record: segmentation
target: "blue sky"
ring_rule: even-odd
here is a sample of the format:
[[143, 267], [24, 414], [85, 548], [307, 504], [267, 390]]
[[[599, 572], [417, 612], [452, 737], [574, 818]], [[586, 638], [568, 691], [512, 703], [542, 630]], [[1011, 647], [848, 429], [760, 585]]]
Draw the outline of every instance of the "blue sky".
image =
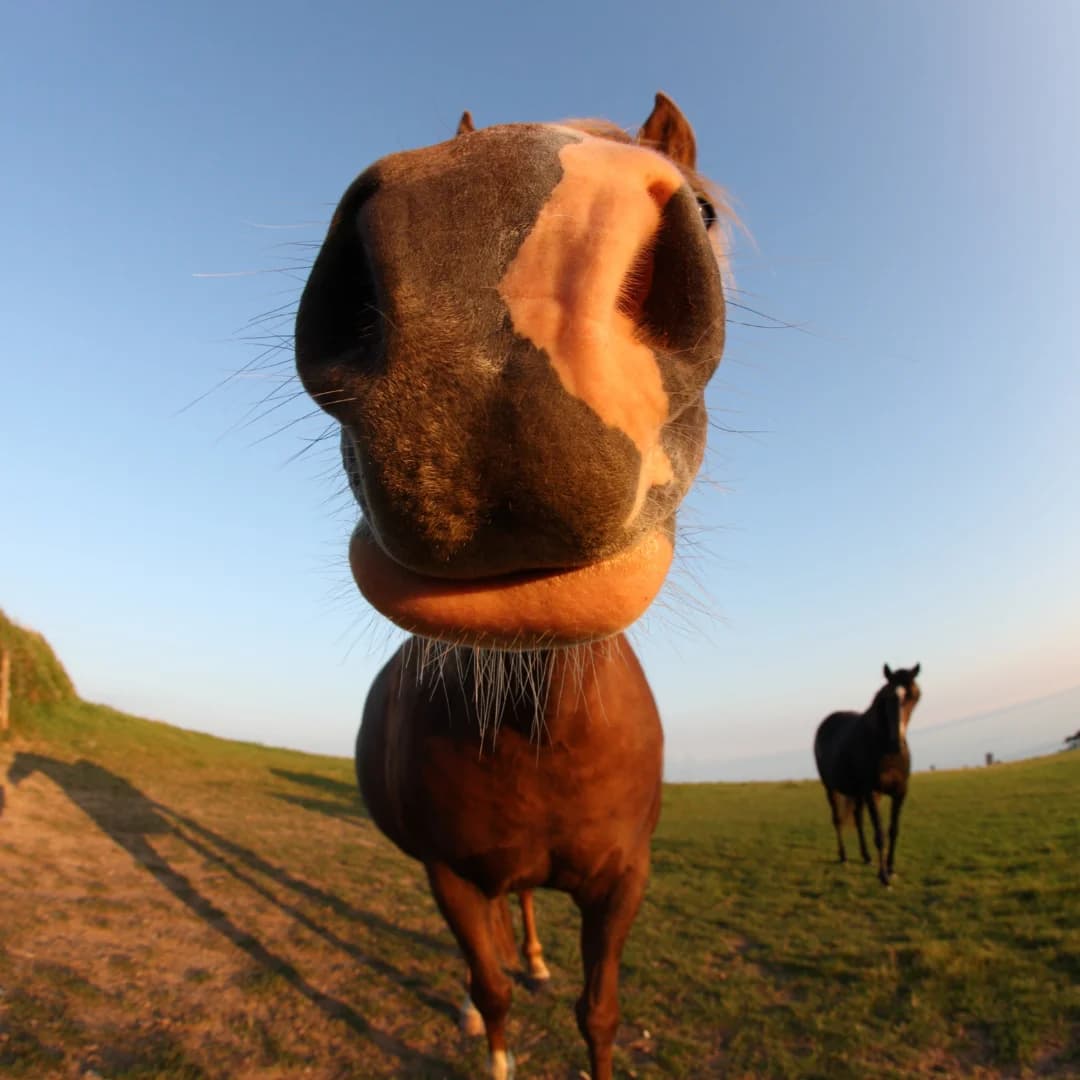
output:
[[394, 640], [351, 590], [344, 557], [352, 510], [337, 496], [332, 450], [288, 460], [325, 426], [299, 399], [243, 427], [250, 406], [281, 387], [287, 364], [203, 394], [255, 358], [248, 320], [294, 303], [331, 208], [355, 173], [382, 154], [447, 138], [466, 107], [480, 124], [598, 114], [636, 128], [662, 87], [697, 127], [701, 169], [732, 191], [752, 237], [737, 241], [738, 297], [771, 319], [733, 310], [732, 319], [783, 327], [733, 326], [726, 358], [709, 392], [716, 430], [703, 479], [684, 517], [688, 535], [672, 587], [635, 636], [666, 720], [671, 776], [730, 773], [730, 760], [800, 750], [824, 712], [869, 702], [883, 664], [924, 663], [924, 695], [911, 737], [959, 719], [1080, 685], [1080, 508], [1076, 479], [1080, 385], [1074, 298], [1080, 293], [1080, 8], [1072, 0], [725, 4], [667, 4], [149, 4], [63, 3], [8, 5], [0, 16], [4, 342], [0, 388], [0, 607], [50, 637], [85, 696], [162, 720], [230, 736], [348, 755], [368, 684]]

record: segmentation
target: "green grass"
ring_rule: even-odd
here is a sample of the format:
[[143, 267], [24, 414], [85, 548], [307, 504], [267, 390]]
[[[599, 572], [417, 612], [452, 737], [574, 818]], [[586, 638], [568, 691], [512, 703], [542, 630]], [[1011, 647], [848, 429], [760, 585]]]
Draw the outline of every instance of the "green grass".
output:
[[[1080, 847], [1080, 758], [1064, 756], [992, 769], [916, 776], [901, 832], [897, 885], [884, 891], [867, 867], [834, 865], [824, 799], [814, 783], [671, 788], [657, 841], [652, 903], [682, 930], [688, 948], [678, 977], [686, 984], [685, 1007], [731, 1033], [724, 1062], [731, 1071], [762, 1075], [867, 1076], [871, 1071], [910, 1075], [936, 1052], [962, 1063], [1008, 1068], [1035, 1064], [1051, 1047], [1069, 1047], [1074, 1064], [1080, 1011], [1080, 907], [1076, 857]], [[695, 969], [696, 957], [727, 937], [739, 960], [720, 949], [714, 972], [728, 975], [711, 988]], [[658, 919], [643, 926], [641, 945], [653, 931], [657, 950], [666, 945]]]
[[74, 687], [67, 673], [42, 635], [19, 625], [11, 620], [0, 609], [0, 654], [7, 652], [10, 656], [11, 730], [17, 732], [29, 726], [25, 713], [35, 705], [77, 700]]
[[[79, 1075], [88, 1068], [104, 1077], [472, 1076], [483, 1068], [483, 1045], [459, 1039], [452, 1019], [461, 995], [461, 966], [417, 867], [379, 837], [358, 803], [350, 762], [224, 741], [66, 699], [25, 706], [21, 732], [0, 750], [0, 1075], [35, 1077]], [[617, 1072], [642, 1077], [1078, 1076], [1080, 1067], [1080, 752], [1025, 763], [914, 776], [900, 839], [895, 887], [883, 890], [869, 866], [836, 864], [826, 804], [817, 783], [669, 785], [655, 845], [652, 884], [624, 957]], [[517, 988], [510, 1036], [524, 1077], [571, 1077], [587, 1063], [571, 1010], [580, 985], [576, 915], [567, 897], [538, 895], [540, 929], [554, 983], [536, 995]]]

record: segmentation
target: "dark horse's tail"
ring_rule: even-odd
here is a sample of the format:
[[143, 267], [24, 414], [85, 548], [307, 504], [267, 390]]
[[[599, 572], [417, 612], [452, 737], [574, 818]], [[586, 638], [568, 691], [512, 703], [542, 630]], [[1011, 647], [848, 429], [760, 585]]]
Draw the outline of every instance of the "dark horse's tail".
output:
[[830, 766], [833, 755], [833, 745], [835, 741], [835, 718], [837, 714], [831, 714], [819, 724], [815, 735], [813, 747], [816, 766], [821, 780], [826, 787], [830, 787], [829, 778], [831, 770]]

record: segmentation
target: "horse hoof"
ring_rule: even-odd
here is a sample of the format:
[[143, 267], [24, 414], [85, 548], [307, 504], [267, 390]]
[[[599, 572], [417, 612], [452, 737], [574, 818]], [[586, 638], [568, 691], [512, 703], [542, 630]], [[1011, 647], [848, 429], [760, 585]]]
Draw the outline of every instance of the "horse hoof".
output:
[[528, 974], [529, 980], [535, 983], [543, 983], [551, 980], [551, 972], [542, 960], [529, 964], [529, 969]]
[[482, 1016], [468, 996], [459, 1011], [459, 1022], [462, 1033], [469, 1037], [477, 1037], [485, 1034], [485, 1024]]
[[887, 874], [879, 874], [879, 879], [882, 885], [887, 888], [891, 886], [890, 880]]

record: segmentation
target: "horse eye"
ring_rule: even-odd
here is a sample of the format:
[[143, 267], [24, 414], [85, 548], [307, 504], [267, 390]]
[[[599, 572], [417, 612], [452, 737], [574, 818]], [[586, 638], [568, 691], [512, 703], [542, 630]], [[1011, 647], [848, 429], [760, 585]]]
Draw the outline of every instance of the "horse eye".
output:
[[717, 220], [717, 214], [714, 206], [703, 194], [697, 194], [697, 200], [703, 223], [706, 229], [711, 228]]

